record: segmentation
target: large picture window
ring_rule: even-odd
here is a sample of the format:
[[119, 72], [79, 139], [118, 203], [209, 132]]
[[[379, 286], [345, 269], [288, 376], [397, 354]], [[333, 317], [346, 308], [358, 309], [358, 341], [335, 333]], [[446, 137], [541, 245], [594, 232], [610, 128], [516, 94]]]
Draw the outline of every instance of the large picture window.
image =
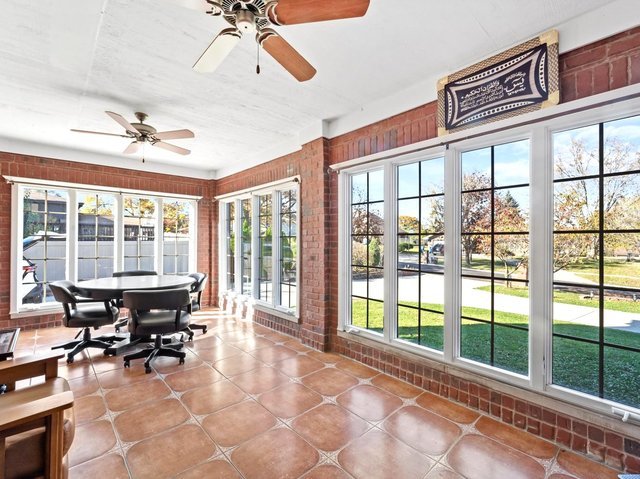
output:
[[[50, 185], [46, 182], [21, 178], [5, 177], [12, 182], [16, 208], [12, 223], [13, 233], [17, 239], [12, 270], [11, 314], [57, 306], [47, 284], [60, 280], [80, 281], [111, 276], [115, 270], [153, 269], [160, 274], [183, 274], [195, 270], [195, 221], [196, 201], [190, 198], [167, 198], [157, 195], [93, 189], [87, 185], [57, 183]], [[163, 236], [155, 234], [163, 226]]]
[[628, 118], [555, 133], [553, 137], [554, 174], [553, 383], [592, 395], [640, 408], [640, 391], [636, 385], [640, 374], [640, 329], [637, 325], [640, 312], [640, 117]]
[[339, 168], [339, 335], [358, 341], [358, 336], [483, 375], [613, 415], [612, 406], [640, 413], [640, 390], [636, 387], [640, 373], [640, 283], [640, 100], [631, 100], [619, 106], [626, 114], [612, 115], [611, 108], [596, 108], [542, 121], [532, 115], [533, 121], [489, 134], [453, 139], [446, 149], [432, 141], [433, 147], [406, 153], [390, 152], [388, 159], [373, 158], [371, 165], [349, 163]]
[[[220, 198], [221, 232], [222, 242], [220, 246], [227, 256], [220, 258], [221, 268], [220, 284], [226, 284], [226, 289], [220, 292], [224, 295], [232, 293], [244, 301], [251, 298], [256, 304], [285, 312], [285, 318], [294, 317], [297, 308], [299, 275], [298, 269], [299, 255], [299, 241], [298, 212], [299, 190], [297, 181], [288, 181], [250, 193], [232, 194]], [[236, 278], [235, 272], [239, 269], [242, 273], [242, 281]], [[236, 241], [235, 237], [240, 237], [241, 241]]]

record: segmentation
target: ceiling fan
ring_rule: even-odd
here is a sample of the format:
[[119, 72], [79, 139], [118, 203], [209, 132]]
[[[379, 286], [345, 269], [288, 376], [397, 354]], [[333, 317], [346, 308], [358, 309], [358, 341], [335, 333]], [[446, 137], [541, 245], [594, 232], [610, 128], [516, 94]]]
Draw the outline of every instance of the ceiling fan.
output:
[[156, 147], [162, 148], [171, 152], [183, 155], [190, 155], [190, 150], [162, 141], [167, 140], [194, 138], [194, 133], [187, 129], [159, 132], [152, 126], [144, 123], [148, 115], [141, 112], [135, 112], [135, 116], [139, 122], [130, 123], [122, 116], [116, 113], [109, 111], [104, 112], [113, 119], [125, 129], [126, 134], [117, 134], [93, 131], [74, 129], [70, 130], [75, 132], [96, 134], [129, 138], [133, 140], [122, 153], [127, 154], [135, 154], [144, 143], [148, 143]]
[[176, 3], [202, 11], [211, 16], [221, 16], [232, 26], [222, 30], [194, 64], [193, 69], [200, 72], [211, 72], [217, 68], [239, 41], [244, 33], [255, 33], [256, 42], [300, 82], [310, 80], [317, 72], [312, 65], [271, 27], [275, 26], [299, 24], [365, 16], [371, 0], [172, 0]]

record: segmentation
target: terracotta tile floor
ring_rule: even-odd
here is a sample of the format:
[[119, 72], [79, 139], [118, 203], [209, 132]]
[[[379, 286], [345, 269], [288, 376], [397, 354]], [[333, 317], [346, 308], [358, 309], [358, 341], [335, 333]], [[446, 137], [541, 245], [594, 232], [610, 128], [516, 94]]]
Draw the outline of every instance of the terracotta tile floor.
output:
[[[197, 332], [192, 343], [186, 343], [187, 357], [185, 365], [170, 357], [155, 360], [152, 374], [145, 374], [141, 360], [133, 361], [130, 369], [124, 369], [122, 357], [105, 357], [98, 349], [78, 356], [71, 366], [61, 361], [60, 374], [68, 378], [76, 397], [77, 434], [70, 453], [70, 477], [159, 478], [323, 478], [518, 479], [617, 478], [616, 472], [531, 435], [333, 353], [320, 353], [307, 348], [292, 338], [214, 310], [195, 313], [196, 321], [210, 325], [206, 335]], [[18, 345], [17, 356], [48, 350], [51, 345], [71, 339], [76, 332], [63, 328], [22, 332]]]

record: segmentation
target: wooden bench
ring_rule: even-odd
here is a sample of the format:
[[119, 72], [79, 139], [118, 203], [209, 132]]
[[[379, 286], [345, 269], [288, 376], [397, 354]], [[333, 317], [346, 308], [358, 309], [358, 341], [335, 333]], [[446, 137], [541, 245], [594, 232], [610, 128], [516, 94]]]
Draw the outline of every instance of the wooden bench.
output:
[[[64, 478], [66, 464], [64, 457], [73, 438], [74, 421], [71, 408], [73, 404], [73, 395], [66, 380], [58, 376], [58, 359], [63, 358], [63, 353], [54, 352], [39, 356], [32, 356], [0, 362], [0, 383], [6, 385], [7, 393], [0, 395], [0, 467], [0, 479], [12, 476], [14, 466], [8, 458], [8, 450], [12, 445], [12, 436], [28, 437], [30, 432], [35, 435], [44, 433], [44, 451], [21, 451], [20, 455], [30, 455], [40, 459], [32, 462], [42, 464], [44, 470], [37, 472], [47, 478]], [[16, 389], [16, 382], [33, 379], [44, 375], [44, 380], [34, 385], [30, 385]], [[24, 443], [32, 444], [37, 442], [28, 440]]]

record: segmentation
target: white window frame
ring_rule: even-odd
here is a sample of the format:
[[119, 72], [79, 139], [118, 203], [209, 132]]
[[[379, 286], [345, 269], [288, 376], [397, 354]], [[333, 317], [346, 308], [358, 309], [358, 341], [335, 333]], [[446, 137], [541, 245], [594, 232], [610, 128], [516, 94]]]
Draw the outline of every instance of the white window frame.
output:
[[[152, 199], [162, 212], [162, 202], [164, 198], [171, 200], [184, 200], [191, 203], [189, 257], [189, 271], [196, 271], [197, 259], [197, 201], [201, 198], [196, 196], [137, 190], [123, 189], [19, 177], [3, 176], [12, 185], [11, 216], [11, 263], [10, 318], [16, 318], [42, 315], [61, 311], [61, 306], [56, 302], [33, 305], [21, 305], [20, 291], [23, 251], [22, 247], [23, 217], [23, 189], [54, 189], [63, 190], [68, 193], [67, 214], [67, 232], [66, 279], [77, 282], [77, 236], [78, 214], [77, 199], [79, 194], [93, 193], [114, 195], [116, 199], [114, 217], [114, 271], [121, 271], [124, 263], [124, 231], [123, 210], [124, 196], [137, 196]], [[156, 228], [161, 233], [155, 235], [154, 246], [155, 254], [154, 261], [155, 269], [159, 274], [163, 274], [162, 253], [162, 214], [157, 217]]]
[[[477, 128], [483, 135], [470, 135], [468, 131], [452, 136], [445, 152], [445, 237], [447, 258], [445, 264], [445, 316], [444, 351], [440, 352], [396, 339], [397, 303], [395, 268], [397, 263], [396, 226], [397, 221], [396, 166], [442, 156], [443, 143], [428, 140], [423, 147], [404, 147], [368, 158], [334, 166], [339, 172], [338, 236], [339, 240], [338, 263], [339, 296], [338, 301], [338, 334], [359, 336], [404, 351], [452, 365], [458, 368], [561, 400], [614, 417], [613, 408], [638, 414], [639, 409], [552, 384], [552, 375], [553, 241], [553, 166], [552, 133], [640, 114], [640, 86], [625, 89], [633, 94], [623, 101], [617, 100], [614, 92], [576, 102], [574, 112], [567, 105], [523, 116], [526, 124], [519, 118]], [[529, 375], [525, 376], [463, 358], [459, 354], [460, 328], [461, 280], [460, 224], [461, 183], [460, 156], [462, 152], [524, 139], [530, 139], [529, 228], [530, 249], [529, 290]], [[351, 275], [350, 254], [351, 176], [382, 168], [385, 172], [385, 263], [384, 267], [385, 303], [384, 334], [376, 334], [350, 324]]]
[[[228, 296], [238, 302], [249, 302], [255, 307], [268, 311], [281, 318], [298, 322], [300, 317], [300, 259], [301, 255], [300, 232], [301, 209], [300, 204], [300, 178], [296, 176], [282, 181], [262, 185], [250, 190], [244, 190], [216, 197], [219, 202], [219, 220], [218, 224], [219, 240], [219, 252], [223, 254], [218, 254], [220, 292], [221, 296]], [[280, 209], [281, 193], [288, 190], [295, 190], [297, 205], [297, 217], [296, 240], [297, 244], [296, 259], [296, 305], [295, 309], [286, 308], [280, 305], [280, 224], [281, 213]], [[272, 297], [270, 302], [259, 299], [259, 276], [258, 272], [259, 230], [258, 224], [259, 208], [259, 196], [272, 195]], [[240, 257], [241, 247], [241, 242], [236, 239], [241, 237], [242, 227], [239, 215], [241, 208], [241, 200], [252, 199], [251, 228], [252, 259], [251, 264], [251, 294], [242, 294], [242, 287], [238, 280], [238, 272], [241, 265]], [[235, 202], [235, 232], [236, 236], [235, 249], [235, 284], [233, 289], [229, 289], [227, 283], [227, 260], [226, 256], [227, 246], [226, 236], [227, 218], [227, 204]]]

